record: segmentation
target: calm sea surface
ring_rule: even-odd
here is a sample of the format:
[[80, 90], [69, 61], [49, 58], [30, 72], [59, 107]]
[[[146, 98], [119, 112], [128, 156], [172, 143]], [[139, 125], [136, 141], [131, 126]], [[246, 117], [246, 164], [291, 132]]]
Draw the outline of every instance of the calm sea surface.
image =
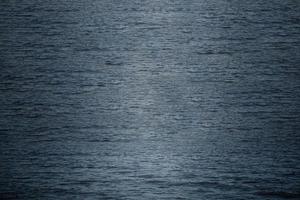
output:
[[254, 200], [300, 198], [300, 1], [294, 0], [188, 0], [117, 0], [63, 0], [57, 1], [43, 0], [0, 0], [0, 199], [99, 199], [136, 200], [185, 199], [189, 200], [246, 199]]

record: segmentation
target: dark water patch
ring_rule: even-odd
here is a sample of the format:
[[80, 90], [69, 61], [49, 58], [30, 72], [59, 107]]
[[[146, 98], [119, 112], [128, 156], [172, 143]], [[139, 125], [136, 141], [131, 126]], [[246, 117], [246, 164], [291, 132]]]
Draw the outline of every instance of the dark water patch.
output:
[[260, 191], [262, 192], [257, 192], [257, 194], [261, 196], [275, 198], [292, 199], [299, 199], [300, 197], [300, 193], [294, 193], [282, 191]]

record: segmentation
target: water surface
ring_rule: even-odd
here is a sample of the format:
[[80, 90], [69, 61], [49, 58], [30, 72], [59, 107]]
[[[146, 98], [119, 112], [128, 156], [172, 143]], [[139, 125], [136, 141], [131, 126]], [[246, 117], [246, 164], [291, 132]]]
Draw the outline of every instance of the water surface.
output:
[[157, 0], [133, 1], [101, 0], [23, 1], [1, 0], [0, 5], [0, 193], [1, 199], [124, 199], [128, 200], [153, 199], [213, 199], [272, 199], [299, 198], [300, 194], [300, 69], [300, 2], [293, 0], [248, 1], [242, 0]]

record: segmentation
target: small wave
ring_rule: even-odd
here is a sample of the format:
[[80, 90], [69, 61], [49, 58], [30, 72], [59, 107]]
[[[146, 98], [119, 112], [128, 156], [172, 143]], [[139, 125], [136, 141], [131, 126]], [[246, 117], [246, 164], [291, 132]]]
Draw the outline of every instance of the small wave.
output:
[[109, 66], [120, 66], [124, 63], [120, 62], [106, 61], [105, 64]]

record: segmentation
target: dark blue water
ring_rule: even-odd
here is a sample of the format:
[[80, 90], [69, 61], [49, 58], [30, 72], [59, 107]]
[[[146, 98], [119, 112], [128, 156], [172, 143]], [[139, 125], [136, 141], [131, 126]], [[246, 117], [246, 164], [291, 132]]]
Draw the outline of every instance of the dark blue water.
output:
[[32, 1], [1, 0], [0, 7], [0, 199], [115, 199], [119, 200], [164, 199], [210, 200], [223, 199], [273, 199], [300, 198], [300, 2], [296, 0], [247, 1], [243, 0], [131, 0], [90, 0]]

